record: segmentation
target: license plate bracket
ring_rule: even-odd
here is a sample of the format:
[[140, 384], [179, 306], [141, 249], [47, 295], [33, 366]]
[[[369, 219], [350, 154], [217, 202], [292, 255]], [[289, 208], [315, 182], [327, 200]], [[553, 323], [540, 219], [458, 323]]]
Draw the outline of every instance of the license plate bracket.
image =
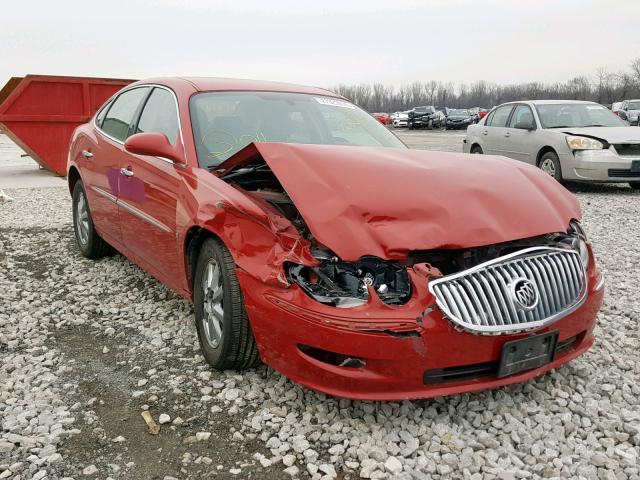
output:
[[555, 351], [558, 339], [558, 331], [552, 331], [518, 340], [508, 341], [503, 346], [498, 372], [499, 378], [511, 375], [543, 366], [549, 363], [554, 359]]

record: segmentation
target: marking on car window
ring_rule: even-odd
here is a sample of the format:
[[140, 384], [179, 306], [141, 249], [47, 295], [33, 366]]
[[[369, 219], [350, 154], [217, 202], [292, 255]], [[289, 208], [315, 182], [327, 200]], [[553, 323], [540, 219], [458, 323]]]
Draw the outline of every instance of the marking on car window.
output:
[[201, 142], [206, 148], [216, 148], [208, 152], [208, 157], [213, 158], [217, 158], [231, 155], [245, 146], [253, 142], [267, 142], [267, 139], [263, 132], [257, 132], [254, 134], [243, 134], [236, 137], [230, 132], [222, 130], [213, 130], [204, 134], [201, 139]]
[[355, 109], [355, 106], [348, 102], [338, 99], [329, 98], [321, 97], [314, 97], [314, 100], [320, 104], [325, 105], [346, 108]]

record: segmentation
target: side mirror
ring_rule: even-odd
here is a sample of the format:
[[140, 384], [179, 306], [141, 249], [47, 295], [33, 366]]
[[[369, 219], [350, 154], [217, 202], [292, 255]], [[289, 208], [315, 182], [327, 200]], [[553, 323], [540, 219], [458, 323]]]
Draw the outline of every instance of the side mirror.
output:
[[535, 130], [535, 128], [536, 128], [534, 124], [530, 122], [519, 122], [513, 127], [516, 129], [529, 130]]
[[139, 155], [155, 156], [167, 159], [177, 163], [182, 163], [182, 159], [179, 150], [175, 147], [171, 145], [166, 135], [158, 132], [147, 132], [131, 135], [125, 142], [125, 148], [128, 152]]

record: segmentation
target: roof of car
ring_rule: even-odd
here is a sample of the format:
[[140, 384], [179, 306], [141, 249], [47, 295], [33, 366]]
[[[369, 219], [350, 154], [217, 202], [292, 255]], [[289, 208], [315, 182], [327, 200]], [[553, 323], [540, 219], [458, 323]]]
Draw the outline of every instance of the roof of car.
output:
[[526, 103], [535, 105], [550, 104], [592, 104], [597, 103], [591, 101], [573, 100], [524, 100], [526, 101], [521, 101], [507, 102], [510, 103]]
[[196, 91], [265, 91], [288, 92], [340, 97], [338, 94], [322, 88], [305, 86], [288, 83], [255, 80], [212, 77], [161, 77], [142, 80], [135, 83], [140, 84], [160, 84], [179, 89], [186, 87]]

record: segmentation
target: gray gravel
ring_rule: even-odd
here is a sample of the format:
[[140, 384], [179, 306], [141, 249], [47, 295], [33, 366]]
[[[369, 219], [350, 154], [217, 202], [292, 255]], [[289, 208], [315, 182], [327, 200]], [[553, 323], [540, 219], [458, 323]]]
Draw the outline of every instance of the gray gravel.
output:
[[[640, 479], [640, 404], [639, 321], [640, 251], [639, 194], [625, 187], [602, 186], [578, 188], [587, 228], [607, 280], [607, 296], [599, 320], [594, 348], [572, 363], [525, 384], [479, 393], [413, 402], [363, 402], [333, 399], [303, 388], [265, 367], [244, 373], [212, 371], [199, 354], [191, 307], [119, 254], [94, 262], [80, 257], [73, 244], [68, 193], [65, 188], [4, 190], [14, 201], [0, 205], [0, 479], [124, 478], [373, 478], [415, 479], [430, 478], [557, 478]], [[150, 435], [140, 413], [147, 408], [161, 429], [159, 435]]]

